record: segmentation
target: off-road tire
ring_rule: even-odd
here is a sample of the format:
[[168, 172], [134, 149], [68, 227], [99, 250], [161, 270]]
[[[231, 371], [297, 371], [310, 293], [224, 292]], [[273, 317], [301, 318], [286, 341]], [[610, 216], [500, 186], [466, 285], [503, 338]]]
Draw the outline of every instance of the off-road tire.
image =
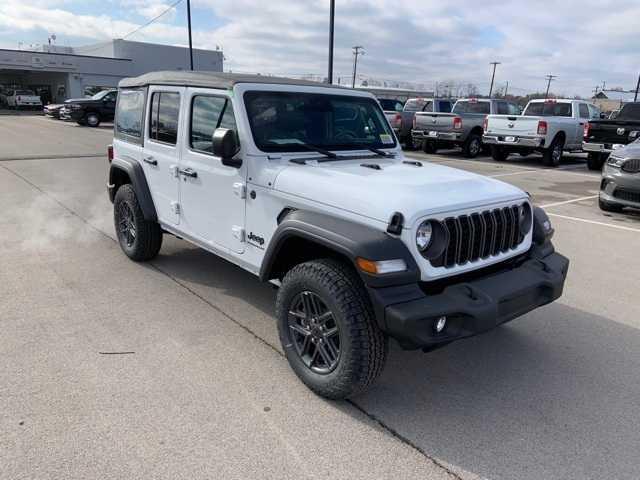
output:
[[434, 141], [425, 140], [423, 143], [423, 152], [427, 154], [436, 154], [438, 149], [437, 143]]
[[621, 205], [609, 203], [600, 199], [598, 200], [600, 210], [607, 212], [616, 213], [622, 212], [623, 208]]
[[[548, 148], [543, 151], [543, 156], [542, 161], [543, 165], [551, 167], [558, 167], [562, 159], [563, 154], [564, 140], [560, 137], [556, 136]], [[559, 148], [559, 154], [557, 151]]]
[[[161, 247], [163, 238], [162, 230], [159, 224], [153, 221], [145, 220], [134, 190], [130, 184], [124, 184], [117, 191], [114, 200], [114, 224], [118, 241], [124, 253], [131, 259], [138, 262], [151, 260], [156, 257]], [[128, 238], [122, 231], [121, 227], [121, 222], [124, 218], [123, 212], [127, 207], [131, 213], [131, 222], [135, 229], [135, 236], [132, 242], [128, 242]]]
[[476, 158], [482, 151], [482, 136], [475, 134], [470, 134], [463, 144], [462, 149], [464, 156], [468, 158]]
[[589, 152], [587, 159], [587, 165], [589, 170], [598, 171], [602, 170], [605, 161], [605, 157], [603, 154], [595, 152]]
[[84, 118], [85, 124], [90, 127], [95, 128], [99, 126], [101, 122], [100, 114], [92, 112], [91, 113], [87, 113]]
[[[354, 396], [362, 392], [373, 383], [383, 370], [388, 351], [388, 339], [378, 327], [369, 299], [361, 280], [351, 266], [334, 259], [319, 259], [300, 264], [292, 268], [286, 275], [278, 292], [276, 303], [276, 311], [280, 341], [286, 357], [291, 367], [303, 383], [318, 395], [331, 399], [342, 399]], [[294, 344], [289, 321], [290, 312], [294, 305], [295, 299], [303, 292], [310, 292], [317, 295], [331, 312], [339, 331], [339, 354], [337, 364], [333, 370], [323, 374], [317, 373], [305, 364]]]
[[509, 154], [505, 149], [499, 146], [492, 145], [491, 148], [491, 155], [494, 160], [497, 161], [501, 162], [506, 160]]

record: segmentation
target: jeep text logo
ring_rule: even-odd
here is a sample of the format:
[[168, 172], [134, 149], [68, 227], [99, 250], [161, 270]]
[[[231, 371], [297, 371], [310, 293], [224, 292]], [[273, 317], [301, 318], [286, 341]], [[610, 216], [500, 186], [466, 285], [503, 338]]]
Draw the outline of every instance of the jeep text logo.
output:
[[254, 234], [251, 231], [248, 236], [248, 240], [257, 244], [260, 246], [263, 246], [265, 242], [264, 238]]

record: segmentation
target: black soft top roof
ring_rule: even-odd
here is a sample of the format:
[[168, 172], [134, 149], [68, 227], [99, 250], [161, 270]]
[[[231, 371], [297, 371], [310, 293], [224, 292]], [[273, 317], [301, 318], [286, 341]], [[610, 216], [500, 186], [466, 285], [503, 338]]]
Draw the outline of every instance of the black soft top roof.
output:
[[220, 89], [229, 89], [239, 83], [250, 83], [325, 87], [330, 88], [347, 89], [343, 87], [316, 82], [286, 78], [256, 75], [199, 71], [198, 72], [184, 71], [160, 71], [148, 73], [137, 77], [123, 79], [119, 83], [119, 88], [135, 87], [139, 87], [151, 85], [166, 85], [200, 87], [206, 87]]

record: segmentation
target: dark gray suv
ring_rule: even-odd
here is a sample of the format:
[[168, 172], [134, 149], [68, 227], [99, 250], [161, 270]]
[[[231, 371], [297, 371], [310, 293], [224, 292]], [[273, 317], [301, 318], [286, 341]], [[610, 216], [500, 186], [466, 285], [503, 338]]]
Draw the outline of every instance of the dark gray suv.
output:
[[599, 205], [602, 210], [610, 212], [620, 211], [625, 207], [631, 207], [640, 208], [640, 141], [638, 140], [628, 145], [613, 151], [607, 160], [603, 168], [601, 186], [599, 198]]

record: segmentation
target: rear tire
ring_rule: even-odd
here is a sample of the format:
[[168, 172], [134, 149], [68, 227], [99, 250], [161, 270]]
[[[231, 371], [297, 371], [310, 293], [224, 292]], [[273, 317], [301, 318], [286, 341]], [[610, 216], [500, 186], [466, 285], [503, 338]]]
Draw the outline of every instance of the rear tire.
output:
[[492, 145], [491, 148], [491, 155], [494, 160], [499, 162], [504, 161], [506, 160], [509, 154], [505, 149], [499, 146]]
[[606, 157], [603, 154], [594, 152], [589, 152], [587, 159], [587, 165], [589, 170], [597, 171], [602, 170]]
[[163, 238], [161, 227], [157, 222], [145, 220], [134, 190], [130, 184], [125, 184], [117, 190], [114, 200], [114, 223], [119, 244], [126, 255], [134, 261], [147, 261], [156, 257], [161, 247]]
[[432, 141], [425, 140], [423, 143], [423, 149], [424, 153], [430, 154], [434, 154], [437, 153], [438, 148], [436, 142]]
[[482, 149], [482, 139], [480, 135], [474, 134], [470, 134], [467, 139], [464, 143], [462, 147], [463, 153], [467, 158], [475, 158], [481, 153]]
[[622, 212], [623, 208], [622, 206], [604, 201], [600, 199], [599, 200], [599, 207], [602, 211], [614, 213], [618, 213]]
[[542, 163], [547, 166], [554, 167], [558, 167], [562, 159], [563, 154], [564, 140], [560, 137], [555, 137], [548, 149], [544, 149]]
[[95, 113], [89, 113], [85, 115], [84, 119], [87, 126], [94, 128], [99, 126], [101, 121], [99, 114]]
[[360, 279], [352, 268], [344, 263], [333, 259], [319, 259], [300, 264], [294, 267], [287, 273], [277, 294], [276, 311], [280, 341], [290, 366], [303, 383], [317, 394], [330, 399], [342, 399], [359, 394], [373, 383], [383, 370], [388, 350], [388, 339], [378, 327], [368, 296]]

